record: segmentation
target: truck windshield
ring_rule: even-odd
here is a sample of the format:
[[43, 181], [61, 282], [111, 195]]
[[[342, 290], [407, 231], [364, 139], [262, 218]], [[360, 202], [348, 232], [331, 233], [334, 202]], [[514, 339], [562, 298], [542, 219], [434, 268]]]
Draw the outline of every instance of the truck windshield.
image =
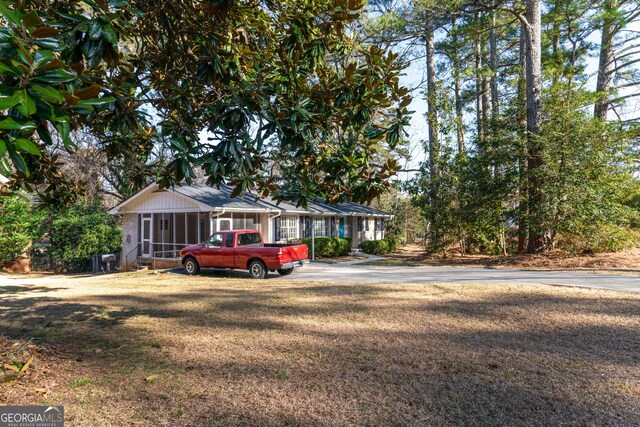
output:
[[258, 233], [246, 233], [244, 234], [239, 234], [238, 237], [238, 246], [247, 246], [252, 245], [256, 246], [261, 245], [261, 241], [260, 234]]

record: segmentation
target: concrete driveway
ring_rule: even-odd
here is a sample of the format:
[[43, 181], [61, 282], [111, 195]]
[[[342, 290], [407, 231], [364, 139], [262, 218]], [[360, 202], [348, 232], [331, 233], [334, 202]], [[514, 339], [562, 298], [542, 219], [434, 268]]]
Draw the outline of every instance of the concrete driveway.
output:
[[332, 264], [312, 263], [295, 271], [286, 279], [340, 283], [348, 282], [371, 283], [463, 283], [486, 284], [542, 284], [586, 287], [631, 292], [640, 292], [640, 276], [607, 275], [590, 273], [561, 271], [501, 270], [486, 268], [443, 267], [414, 267], [378, 266], [355, 264]]

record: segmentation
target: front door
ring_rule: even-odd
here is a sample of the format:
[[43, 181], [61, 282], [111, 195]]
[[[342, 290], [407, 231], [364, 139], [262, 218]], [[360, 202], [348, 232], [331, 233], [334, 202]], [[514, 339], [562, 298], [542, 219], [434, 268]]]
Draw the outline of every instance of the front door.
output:
[[142, 247], [141, 252], [141, 256], [146, 257], [151, 257], [152, 253], [152, 218], [150, 215], [149, 217], [142, 217], [142, 226], [141, 241]]
[[344, 238], [345, 236], [345, 222], [344, 218], [340, 218], [339, 223], [339, 237]]

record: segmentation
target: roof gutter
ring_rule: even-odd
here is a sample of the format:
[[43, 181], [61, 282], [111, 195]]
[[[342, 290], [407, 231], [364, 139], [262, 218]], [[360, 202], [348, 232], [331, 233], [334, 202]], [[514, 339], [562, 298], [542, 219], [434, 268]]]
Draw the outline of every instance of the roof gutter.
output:
[[223, 208], [222, 211], [218, 212], [212, 212], [211, 217], [212, 218], [217, 218], [225, 214], [226, 210], [227, 209]]
[[282, 214], [282, 210], [281, 210], [276, 214], [274, 215], [269, 217], [269, 219], [273, 219], [281, 216]]

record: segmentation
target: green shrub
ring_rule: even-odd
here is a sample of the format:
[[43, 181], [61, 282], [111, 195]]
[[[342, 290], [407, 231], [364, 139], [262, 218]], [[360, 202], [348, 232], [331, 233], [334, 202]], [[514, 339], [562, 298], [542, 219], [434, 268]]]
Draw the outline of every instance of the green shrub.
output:
[[0, 196], [0, 233], [0, 265], [8, 265], [23, 255], [33, 239], [39, 237], [39, 226], [43, 216], [42, 212], [33, 210], [28, 198], [22, 195], [13, 195], [9, 196]]
[[[335, 257], [348, 255], [351, 250], [352, 244], [350, 239], [330, 237], [319, 237], [315, 239], [315, 256], [320, 257]], [[303, 238], [298, 240], [300, 243], [307, 244], [310, 256], [311, 256], [312, 244], [311, 238]]]
[[640, 234], [638, 231], [613, 224], [592, 224], [584, 226], [574, 235], [560, 236], [558, 240], [558, 248], [575, 254], [584, 253], [592, 253], [615, 252], [633, 248], [638, 246], [640, 242]]
[[391, 253], [396, 251], [400, 243], [400, 240], [395, 238], [387, 238], [389, 239], [375, 240], [370, 240], [362, 242], [362, 248], [365, 253], [378, 255], [383, 254]]
[[66, 270], [74, 270], [79, 271], [89, 269], [93, 254], [118, 252], [121, 248], [121, 231], [113, 217], [105, 213], [98, 206], [82, 206], [72, 208], [59, 212], [47, 227], [52, 245], [47, 250], [53, 261]]

